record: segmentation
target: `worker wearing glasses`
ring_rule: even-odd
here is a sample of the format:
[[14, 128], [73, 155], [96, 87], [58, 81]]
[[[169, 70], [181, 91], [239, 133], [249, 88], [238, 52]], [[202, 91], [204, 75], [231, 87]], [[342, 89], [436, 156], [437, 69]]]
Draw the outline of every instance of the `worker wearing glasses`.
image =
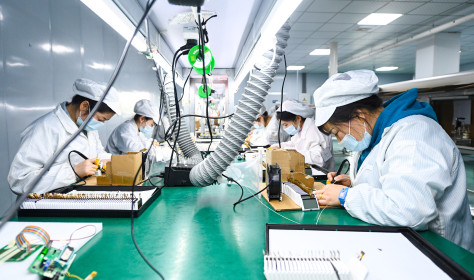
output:
[[417, 230], [431, 230], [469, 250], [474, 252], [474, 230], [470, 214], [466, 190], [466, 174], [461, 154], [451, 139], [438, 123], [435, 113], [430, 105], [416, 100], [418, 96], [417, 89], [412, 89], [396, 96], [384, 103], [378, 96], [378, 78], [372, 70], [356, 70], [331, 76], [314, 94], [316, 110], [315, 124], [323, 133], [335, 135], [340, 144], [346, 148], [355, 152], [351, 165], [350, 176], [340, 175], [333, 178], [335, 173], [328, 174], [328, 179], [338, 181], [334, 184], [330, 184], [316, 193], [320, 205], [343, 206], [350, 215], [369, 223], [388, 226], [407, 226]]

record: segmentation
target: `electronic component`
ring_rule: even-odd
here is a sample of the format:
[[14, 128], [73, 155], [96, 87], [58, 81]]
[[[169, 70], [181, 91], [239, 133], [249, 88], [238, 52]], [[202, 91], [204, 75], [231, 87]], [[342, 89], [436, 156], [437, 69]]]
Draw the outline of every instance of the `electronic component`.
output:
[[171, 166], [171, 168], [168, 167], [170, 166], [165, 166], [164, 181], [165, 186], [170, 187], [189, 186], [193, 186], [189, 178], [191, 170], [194, 166], [195, 165], [185, 164], [178, 164]]
[[[47, 278], [59, 280], [63, 280], [65, 277], [76, 255], [74, 253], [74, 248], [67, 245], [62, 250], [60, 249], [51, 247], [47, 251], [43, 249], [38, 255], [28, 269], [31, 272]], [[49, 246], [45, 246], [46, 249]]]
[[271, 200], [280, 200], [282, 199], [281, 194], [282, 185], [281, 180], [281, 170], [278, 164], [274, 165], [267, 165], [267, 175], [268, 187], [267, 191], [268, 199]]
[[56, 260], [56, 264], [57, 264], [62, 267], [65, 267], [66, 263], [67, 264], [74, 252], [74, 248], [69, 246], [66, 246], [61, 253], [58, 260]]

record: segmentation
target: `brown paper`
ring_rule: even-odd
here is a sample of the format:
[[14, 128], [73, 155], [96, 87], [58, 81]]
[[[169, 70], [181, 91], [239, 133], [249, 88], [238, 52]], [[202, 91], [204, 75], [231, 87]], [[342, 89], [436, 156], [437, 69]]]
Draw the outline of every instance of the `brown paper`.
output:
[[270, 149], [266, 149], [266, 161], [267, 165], [273, 165], [278, 164], [281, 170], [282, 181], [288, 181], [288, 177], [290, 176], [291, 172], [298, 172], [305, 173], [305, 167], [304, 165], [305, 159], [303, 155], [292, 149], [276, 149], [278, 150]]
[[[112, 155], [111, 161], [113, 166], [109, 170], [109, 165], [107, 171], [110, 172], [111, 170], [112, 182], [112, 186], [130, 186], [134, 184], [133, 180], [136, 174], [142, 163], [142, 152], [136, 153], [128, 153], [125, 155]], [[143, 179], [142, 174], [142, 170], [140, 170], [135, 183], [140, 183]]]

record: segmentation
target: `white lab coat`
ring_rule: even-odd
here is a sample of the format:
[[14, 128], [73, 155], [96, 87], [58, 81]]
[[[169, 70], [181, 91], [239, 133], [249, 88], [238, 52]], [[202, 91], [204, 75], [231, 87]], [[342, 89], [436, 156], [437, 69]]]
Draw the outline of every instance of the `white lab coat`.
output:
[[474, 253], [474, 231], [466, 191], [466, 175], [463, 160], [459, 151], [453, 142], [437, 122], [427, 117], [419, 115], [414, 115], [399, 120], [390, 127], [385, 128], [381, 139], [364, 161], [356, 175], [356, 166], [360, 153], [355, 154], [351, 167], [351, 179], [353, 187], [347, 193], [345, 207], [350, 215], [372, 224], [391, 226], [407, 226], [417, 230], [431, 230], [469, 250]]
[[[313, 118], [306, 118], [301, 131], [291, 137], [290, 141], [281, 143], [281, 147], [285, 149], [296, 149], [297, 151], [305, 156], [305, 163], [319, 165], [331, 171], [334, 171], [334, 157], [331, 136], [327, 136], [321, 133], [315, 125]], [[324, 174], [312, 168], [313, 175], [324, 175]]]
[[[276, 117], [272, 117], [270, 121], [266, 127], [265, 132], [267, 139], [268, 140], [270, 145], [277, 143], [278, 143], [278, 137], [279, 121]], [[280, 134], [280, 142], [286, 142], [290, 140], [290, 135], [285, 132], [283, 128], [284, 127], [281, 127]]]
[[[30, 183], [42, 169], [46, 162], [57, 150], [78, 128], [69, 115], [60, 104], [55, 109], [31, 123], [21, 134], [21, 144], [19, 150], [12, 162], [8, 176], [8, 181], [13, 192], [17, 194], [22, 194]], [[55, 162], [38, 183], [33, 191], [37, 193], [43, 193], [72, 184], [77, 180], [75, 175], [68, 161], [68, 153], [72, 150], [76, 150], [82, 153], [89, 158], [110, 159], [111, 155], [106, 153], [100, 141], [97, 130], [86, 133], [82, 132], [68, 145], [58, 157]], [[84, 160], [83, 158], [74, 153], [71, 156], [72, 167]]]
[[143, 133], [139, 132], [138, 127], [134, 119], [130, 120], [126, 121], [117, 127], [115, 129], [110, 136], [107, 143], [106, 147], [106, 151], [112, 154], [125, 154], [128, 152], [138, 152], [143, 149], [148, 149], [153, 139], [148, 139]]
[[254, 129], [252, 134], [250, 137], [250, 145], [253, 146], [266, 146], [270, 144], [267, 138], [267, 134], [266, 133], [267, 127], [265, 127], [261, 129]]

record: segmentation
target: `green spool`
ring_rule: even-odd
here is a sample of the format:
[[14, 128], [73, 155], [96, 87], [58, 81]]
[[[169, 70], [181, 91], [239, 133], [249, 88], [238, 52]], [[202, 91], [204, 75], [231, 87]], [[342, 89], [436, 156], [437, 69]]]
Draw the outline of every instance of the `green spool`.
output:
[[210, 96], [211, 92], [211, 88], [210, 87], [206, 85], [206, 90], [204, 89], [204, 85], [201, 85], [198, 90], [198, 95], [202, 98], [208, 98], [206, 97]]
[[[188, 60], [190, 64], [195, 70], [198, 73], [202, 75], [204, 73], [202, 65], [203, 64], [202, 60], [198, 57], [200, 45], [197, 45], [192, 48], [191, 49], [188, 54]], [[206, 46], [204, 46], [204, 57], [206, 65], [205, 66], [205, 73], [208, 74], [212, 72], [215, 66], [215, 60], [210, 49]]]

